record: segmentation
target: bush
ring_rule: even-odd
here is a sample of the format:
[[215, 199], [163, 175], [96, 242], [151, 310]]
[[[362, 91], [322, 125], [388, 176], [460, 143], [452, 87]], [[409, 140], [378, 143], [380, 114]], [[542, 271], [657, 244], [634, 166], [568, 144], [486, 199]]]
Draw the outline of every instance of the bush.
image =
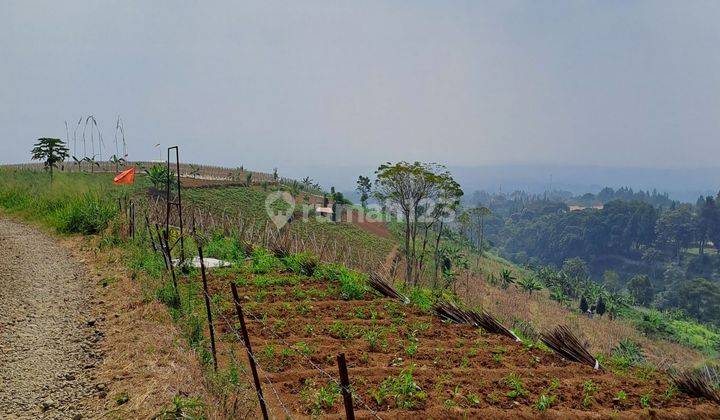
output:
[[221, 235], [215, 235], [203, 246], [204, 256], [207, 257], [211, 257], [227, 261], [233, 261], [238, 262], [243, 261], [245, 257], [244, 250], [244, 245], [236, 238], [228, 238]]
[[282, 261], [265, 249], [261, 248], [256, 248], [253, 252], [252, 258], [253, 260], [251, 269], [254, 274], [264, 274], [276, 270], [281, 270], [285, 267]]
[[308, 252], [300, 252], [302, 253], [291, 254], [283, 258], [283, 262], [288, 269], [294, 273], [309, 276], [313, 276], [315, 269], [318, 264], [318, 258], [314, 255]]

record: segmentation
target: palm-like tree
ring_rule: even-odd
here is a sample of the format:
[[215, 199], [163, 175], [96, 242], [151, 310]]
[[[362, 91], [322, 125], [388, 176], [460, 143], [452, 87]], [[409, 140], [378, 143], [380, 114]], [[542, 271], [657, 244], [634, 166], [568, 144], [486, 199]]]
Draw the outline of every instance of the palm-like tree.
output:
[[529, 276], [523, 278], [518, 281], [518, 285], [524, 290], [528, 292], [531, 296], [533, 291], [542, 290], [542, 286], [540, 282], [533, 276]]
[[513, 276], [511, 271], [507, 269], [502, 270], [502, 271], [500, 276], [502, 281], [502, 285], [503, 289], [507, 289], [510, 285], [515, 283], [516, 277]]
[[44, 160], [44, 166], [46, 170], [49, 170], [51, 179], [53, 179], [53, 169], [57, 167], [57, 164], [63, 162], [69, 155], [69, 150], [66, 145], [62, 140], [55, 138], [39, 138], [31, 151], [31, 160]]
[[302, 183], [304, 187], [305, 190], [307, 190], [311, 188], [313, 184], [313, 182], [311, 178], [310, 177], [306, 177], [302, 179]]

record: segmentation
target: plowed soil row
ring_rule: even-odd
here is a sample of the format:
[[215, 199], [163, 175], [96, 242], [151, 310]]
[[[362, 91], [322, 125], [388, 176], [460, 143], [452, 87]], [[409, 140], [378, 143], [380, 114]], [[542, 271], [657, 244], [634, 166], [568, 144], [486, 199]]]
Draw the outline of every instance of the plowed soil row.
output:
[[[235, 333], [238, 325], [229, 292], [229, 281], [237, 281], [247, 319], [250, 337], [264, 377], [270, 379], [293, 416], [325, 415], [336, 418], [343, 414], [342, 399], [338, 397], [331, 404], [317, 405], [319, 390], [330, 382], [318, 367], [337, 379], [336, 355], [345, 352], [355, 397], [356, 414], [360, 417], [401, 418], [534, 417], [540, 414], [541, 395], [551, 401], [545, 414], [565, 418], [658, 416], [676, 418], [720, 416], [720, 407], [704, 400], [690, 397], [678, 391], [663, 372], [636, 368], [614, 373], [567, 361], [546, 349], [513, 341], [507, 337], [488, 334], [476, 328], [448, 323], [419, 308], [369, 293], [361, 300], [341, 300], [337, 282], [326, 280], [290, 278], [283, 285], [255, 286], [250, 273], [238, 282], [237, 275], [224, 275], [219, 272], [210, 277], [211, 294], [223, 296], [217, 324], [221, 354], [245, 355]], [[395, 378], [409, 375], [415, 396], [395, 390], [383, 396], [380, 390]], [[270, 398], [266, 389], [266, 396], [279, 414], [281, 407]]]

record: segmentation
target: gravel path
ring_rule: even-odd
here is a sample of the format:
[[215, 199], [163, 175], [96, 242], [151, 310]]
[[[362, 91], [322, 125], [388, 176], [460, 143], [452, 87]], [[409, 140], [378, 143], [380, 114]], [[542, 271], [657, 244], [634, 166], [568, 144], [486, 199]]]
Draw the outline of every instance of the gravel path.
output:
[[104, 393], [102, 385], [94, 386], [94, 367], [101, 361], [97, 344], [102, 338], [102, 332], [97, 329], [91, 311], [94, 286], [67, 250], [49, 236], [29, 227], [0, 217], [0, 418], [55, 418], [70, 419], [91, 418], [99, 415], [87, 403], [92, 395]]

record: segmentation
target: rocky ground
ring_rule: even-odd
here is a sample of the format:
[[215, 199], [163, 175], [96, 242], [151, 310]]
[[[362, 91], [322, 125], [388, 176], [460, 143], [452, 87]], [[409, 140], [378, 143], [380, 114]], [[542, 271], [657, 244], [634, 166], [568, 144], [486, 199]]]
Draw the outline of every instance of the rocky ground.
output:
[[104, 333], [98, 329], [99, 321], [92, 313], [95, 285], [78, 262], [53, 238], [35, 229], [0, 217], [0, 381], [0, 418], [52, 418], [75, 419], [96, 417], [99, 413], [87, 402], [106, 393], [105, 386], [96, 380], [95, 372], [102, 359], [100, 345]]

